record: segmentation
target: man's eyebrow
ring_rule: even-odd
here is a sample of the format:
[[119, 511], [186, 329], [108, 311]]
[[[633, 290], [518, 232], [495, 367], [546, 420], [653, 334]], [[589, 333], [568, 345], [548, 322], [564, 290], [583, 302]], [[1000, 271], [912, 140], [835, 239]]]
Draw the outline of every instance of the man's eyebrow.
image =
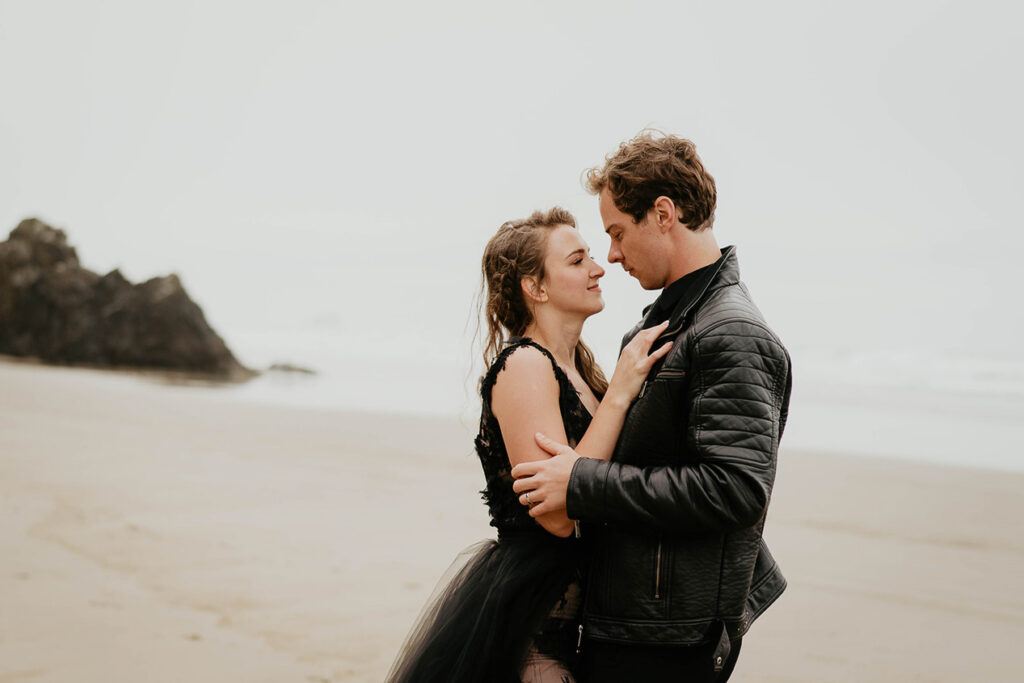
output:
[[618, 226], [618, 225], [614, 223], [605, 227], [605, 231], [607, 235], [610, 231]]

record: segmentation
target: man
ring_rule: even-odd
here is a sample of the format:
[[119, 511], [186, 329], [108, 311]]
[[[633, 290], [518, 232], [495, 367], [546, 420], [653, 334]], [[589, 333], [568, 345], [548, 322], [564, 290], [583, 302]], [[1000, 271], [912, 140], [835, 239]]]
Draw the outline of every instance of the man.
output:
[[719, 248], [712, 230], [716, 197], [715, 185], [689, 140], [645, 133], [626, 143], [588, 174], [588, 190], [600, 196], [600, 213], [611, 244], [607, 260], [618, 263], [646, 289], [663, 291], [623, 341], [623, 346], [639, 331], [669, 320], [668, 327], [652, 348], [671, 340], [672, 350], [653, 369], [630, 410], [610, 462], [579, 457], [573, 450], [537, 434], [538, 443], [554, 457], [514, 467], [515, 489], [534, 517], [564, 508], [569, 517], [578, 521], [592, 552], [581, 633], [587, 681], [724, 681], [730, 676], [749, 624], [781, 594], [787, 584], [761, 538], [775, 474], [778, 444], [786, 422], [791, 383], [789, 354], [764, 321], [741, 281], [734, 247]]

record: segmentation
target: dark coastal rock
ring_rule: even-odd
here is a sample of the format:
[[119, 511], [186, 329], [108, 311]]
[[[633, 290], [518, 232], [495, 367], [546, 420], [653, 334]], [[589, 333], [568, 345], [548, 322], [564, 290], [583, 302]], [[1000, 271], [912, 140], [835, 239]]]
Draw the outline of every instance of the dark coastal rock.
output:
[[310, 368], [289, 363], [283, 363], [279, 362], [273, 364], [267, 368], [267, 372], [277, 372], [310, 375], [315, 375], [316, 371]]
[[25, 219], [11, 232], [8, 240], [0, 243], [0, 354], [37, 358], [48, 362], [109, 367], [157, 368], [213, 375], [227, 379], [242, 379], [254, 374], [239, 363], [223, 341], [207, 323], [201, 309], [189, 297], [176, 275], [154, 278], [140, 284], [131, 284], [117, 269], [103, 276], [81, 267], [75, 249], [68, 244], [65, 233], [37, 219]]

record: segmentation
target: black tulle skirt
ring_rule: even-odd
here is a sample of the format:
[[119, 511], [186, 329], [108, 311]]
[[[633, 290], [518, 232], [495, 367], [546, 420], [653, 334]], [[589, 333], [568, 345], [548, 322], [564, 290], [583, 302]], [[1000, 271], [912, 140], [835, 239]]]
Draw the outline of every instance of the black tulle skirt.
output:
[[388, 683], [443, 683], [520, 682], [520, 673], [528, 657], [540, 655], [561, 662], [567, 670], [574, 671], [578, 630], [578, 588], [581, 583], [581, 548], [577, 539], [561, 539], [539, 530], [535, 533], [504, 534], [497, 540], [483, 541], [464, 551], [440, 586], [410, 633], [387, 679]]

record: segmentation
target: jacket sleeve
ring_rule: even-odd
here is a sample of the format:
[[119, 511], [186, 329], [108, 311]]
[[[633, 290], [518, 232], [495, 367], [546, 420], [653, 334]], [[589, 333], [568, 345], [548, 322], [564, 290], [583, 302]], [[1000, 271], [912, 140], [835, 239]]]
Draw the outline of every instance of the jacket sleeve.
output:
[[689, 371], [691, 379], [688, 397], [690, 408], [685, 447], [691, 453], [630, 456], [628, 460], [681, 460], [679, 465], [642, 466], [580, 458], [574, 466], [568, 487], [567, 512], [572, 519], [634, 523], [687, 533], [724, 532], [754, 526], [766, 511], [775, 475], [777, 449], [790, 387], [789, 355], [769, 331], [750, 321], [725, 321], [700, 334], [693, 342]]

